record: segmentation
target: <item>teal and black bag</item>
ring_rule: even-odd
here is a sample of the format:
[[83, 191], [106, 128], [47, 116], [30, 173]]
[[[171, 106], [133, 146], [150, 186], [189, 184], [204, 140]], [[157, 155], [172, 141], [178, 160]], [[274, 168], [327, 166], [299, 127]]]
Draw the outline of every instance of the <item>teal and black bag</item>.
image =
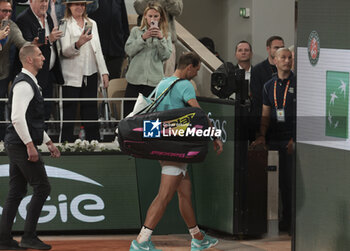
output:
[[151, 104], [138, 114], [124, 119], [119, 122], [118, 129], [118, 140], [121, 150], [125, 153], [134, 157], [152, 159], [164, 160], [191, 163], [196, 162], [200, 162], [204, 160], [208, 151], [208, 144], [211, 134], [211, 128], [209, 128], [209, 122], [206, 114], [202, 109], [194, 107], [188, 107], [163, 111], [155, 111], [157, 106], [159, 105], [164, 97], [171, 89], [175, 82]]

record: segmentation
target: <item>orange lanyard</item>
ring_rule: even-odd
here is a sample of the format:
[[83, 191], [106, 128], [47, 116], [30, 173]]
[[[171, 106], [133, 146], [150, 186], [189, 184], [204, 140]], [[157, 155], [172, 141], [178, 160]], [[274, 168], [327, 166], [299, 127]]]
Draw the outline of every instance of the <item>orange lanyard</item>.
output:
[[[274, 84], [274, 100], [276, 111], [278, 108], [277, 97], [276, 93], [277, 85], [277, 79]], [[283, 105], [283, 109], [285, 108], [286, 100], [287, 92], [289, 87], [290, 81], [289, 79], [288, 81], [284, 92]]]

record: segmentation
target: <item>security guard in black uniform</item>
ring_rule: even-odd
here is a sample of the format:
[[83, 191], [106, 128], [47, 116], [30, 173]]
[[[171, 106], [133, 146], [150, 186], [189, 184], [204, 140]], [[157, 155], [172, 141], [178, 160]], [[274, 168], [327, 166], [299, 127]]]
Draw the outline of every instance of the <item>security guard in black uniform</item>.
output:
[[[268, 143], [270, 150], [279, 150], [279, 187], [281, 191], [282, 203], [282, 217], [279, 223], [279, 229], [282, 231], [290, 231], [292, 216], [292, 189], [293, 147], [295, 140], [295, 131], [296, 111], [295, 107], [296, 95], [296, 78], [291, 70], [292, 64], [292, 55], [288, 48], [281, 48], [276, 52], [275, 63], [277, 70], [277, 74], [264, 85], [263, 94], [263, 101], [261, 122], [260, 129], [260, 133], [257, 138], [251, 145], [254, 146]], [[266, 138], [267, 130], [270, 137]]]

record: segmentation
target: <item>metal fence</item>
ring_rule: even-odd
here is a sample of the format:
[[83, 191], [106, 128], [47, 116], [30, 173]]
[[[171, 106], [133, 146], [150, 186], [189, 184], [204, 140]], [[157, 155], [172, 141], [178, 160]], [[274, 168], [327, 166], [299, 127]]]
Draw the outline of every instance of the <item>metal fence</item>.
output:
[[[47, 125], [47, 132], [50, 137], [54, 137], [58, 143], [61, 143], [61, 139], [62, 127], [64, 123], [75, 123], [75, 134], [77, 134], [77, 127], [79, 131], [79, 124], [84, 123], [99, 123], [100, 139], [96, 139], [103, 141], [107, 139], [108, 142], [111, 137], [115, 136], [115, 130], [117, 125], [119, 121], [125, 117], [124, 110], [124, 101], [136, 101], [137, 98], [109, 98], [105, 97], [91, 98], [64, 98], [60, 97], [58, 98], [45, 98], [44, 101], [47, 102], [55, 102], [54, 108], [52, 112], [49, 120], [45, 121]], [[63, 120], [63, 102], [74, 101], [81, 102], [96, 101], [98, 106], [98, 120], [82, 120], [78, 118], [74, 120]], [[10, 123], [10, 114], [8, 114], [7, 104], [8, 100], [7, 98], [1, 98], [0, 102], [6, 102], [5, 109], [5, 120], [1, 120], [0, 124], [6, 124]], [[102, 93], [103, 97], [108, 95]]]

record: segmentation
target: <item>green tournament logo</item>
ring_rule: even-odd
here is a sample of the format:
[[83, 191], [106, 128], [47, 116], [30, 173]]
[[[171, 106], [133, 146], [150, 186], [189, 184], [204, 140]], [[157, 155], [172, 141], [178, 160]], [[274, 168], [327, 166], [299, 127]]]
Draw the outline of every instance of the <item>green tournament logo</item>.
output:
[[315, 66], [317, 63], [319, 58], [320, 50], [320, 41], [318, 33], [316, 31], [312, 31], [309, 36], [308, 43], [308, 54], [309, 60], [312, 66]]
[[346, 139], [348, 136], [348, 126], [349, 88], [349, 72], [327, 71], [326, 78], [326, 136], [337, 137]]

